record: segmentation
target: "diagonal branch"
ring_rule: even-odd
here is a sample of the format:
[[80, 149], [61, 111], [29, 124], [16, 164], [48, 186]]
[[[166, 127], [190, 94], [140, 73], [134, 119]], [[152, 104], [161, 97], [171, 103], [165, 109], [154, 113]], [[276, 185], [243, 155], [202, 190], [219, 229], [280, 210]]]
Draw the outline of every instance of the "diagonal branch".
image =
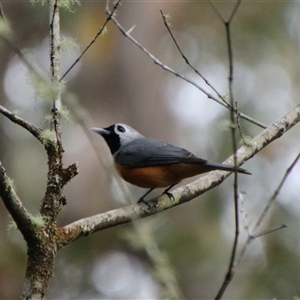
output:
[[256, 238], [261, 236], [275, 231], [286, 227], [286, 225], [282, 225], [272, 230], [261, 232], [258, 231], [261, 225], [272, 205], [274, 203], [278, 196], [288, 177], [292, 171], [295, 166], [298, 162], [300, 158], [300, 152], [288, 168], [285, 173], [282, 179], [277, 188], [266, 204], [258, 219], [254, 226], [253, 230], [253, 234], [250, 234], [242, 249], [238, 258], [235, 264], [235, 267], [239, 264], [246, 253], [248, 249], [252, 243]]
[[29, 213], [23, 205], [16, 192], [13, 186], [12, 180], [7, 175], [5, 169], [0, 160], [0, 195], [3, 201], [5, 206], [11, 215], [16, 224], [18, 228], [21, 232], [25, 240], [28, 242], [34, 238], [35, 232], [31, 221], [31, 217]]
[[[58, 247], [63, 247], [83, 236], [86, 236], [95, 232], [108, 228], [131, 222], [133, 220], [138, 219], [152, 215], [173, 207], [187, 202], [202, 194], [223, 182], [231, 173], [220, 171], [214, 171], [185, 186], [179, 188], [172, 192], [174, 200], [169, 199], [167, 196], [163, 195], [152, 200], [153, 207], [149, 212], [143, 204], [137, 204], [125, 207], [82, 219], [68, 225], [60, 229], [60, 241], [58, 241]], [[237, 165], [241, 165], [276, 139], [280, 137], [300, 121], [300, 104], [289, 112], [278, 121], [271, 125], [254, 138], [251, 146], [244, 146], [239, 149], [236, 154], [237, 160]], [[233, 165], [233, 155], [223, 163]]]
[[43, 141], [41, 137], [42, 129], [40, 129], [21, 118], [7, 109], [0, 105], [0, 113], [7, 117], [9, 119], [13, 122], [19, 125], [25, 129], [29, 132], [36, 138], [41, 142], [43, 143]]
[[226, 106], [232, 110], [233, 110], [233, 108], [224, 98], [213, 86], [199, 71], [199, 70], [192, 65], [187, 57], [184, 53], [176, 39], [172, 31], [168, 22], [167, 17], [163, 12], [161, 8], [160, 11], [160, 12], [162, 16], [164, 24], [172, 39], [177, 49], [181, 55], [186, 64], [205, 82], [205, 84], [209, 86], [216, 94], [226, 105]]

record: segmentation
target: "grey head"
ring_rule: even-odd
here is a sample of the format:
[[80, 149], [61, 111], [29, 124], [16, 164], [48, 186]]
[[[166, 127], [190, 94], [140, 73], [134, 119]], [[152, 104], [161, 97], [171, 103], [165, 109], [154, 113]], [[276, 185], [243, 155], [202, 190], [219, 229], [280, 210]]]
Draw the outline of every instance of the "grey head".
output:
[[91, 128], [91, 130], [102, 136], [105, 140], [110, 149], [110, 150], [113, 156], [120, 148], [121, 147], [125, 146], [135, 139], [143, 138], [145, 137], [131, 127], [125, 124], [121, 123], [117, 123], [105, 128]]

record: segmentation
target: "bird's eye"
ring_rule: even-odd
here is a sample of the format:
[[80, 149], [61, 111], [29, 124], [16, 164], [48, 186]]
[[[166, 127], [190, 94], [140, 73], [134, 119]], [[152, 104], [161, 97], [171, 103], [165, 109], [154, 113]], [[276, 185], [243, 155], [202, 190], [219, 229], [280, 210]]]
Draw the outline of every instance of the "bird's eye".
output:
[[117, 128], [118, 131], [121, 132], [125, 132], [126, 131], [124, 127], [120, 125], [118, 125]]

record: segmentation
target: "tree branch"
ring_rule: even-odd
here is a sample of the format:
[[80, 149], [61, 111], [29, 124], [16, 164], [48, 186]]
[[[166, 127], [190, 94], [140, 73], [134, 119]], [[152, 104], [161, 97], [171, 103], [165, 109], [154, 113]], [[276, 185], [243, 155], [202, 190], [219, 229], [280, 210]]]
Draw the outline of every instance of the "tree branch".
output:
[[0, 105], [0, 113], [7, 117], [9, 119], [14, 123], [18, 124], [29, 132], [36, 138], [41, 142], [43, 143], [43, 141], [41, 137], [42, 129], [40, 129], [21, 118], [19, 117], [15, 114], [11, 112], [7, 109]]
[[[237, 0], [236, 4], [228, 21], [224, 21], [221, 17], [222, 24], [225, 26], [227, 47], [229, 68], [228, 83], [230, 102], [231, 109], [230, 113], [231, 127], [230, 126], [232, 144], [233, 152], [233, 165], [237, 168], [237, 157], [236, 153], [237, 147], [236, 133], [236, 129], [238, 126], [238, 117], [234, 112], [239, 110], [237, 110], [237, 105], [234, 100], [233, 85], [234, 68], [233, 59], [233, 55], [230, 26], [234, 16], [240, 4], [240, 0]], [[229, 263], [228, 270], [226, 274], [222, 284], [215, 298], [216, 300], [220, 300], [227, 287], [231, 281], [234, 275], [234, 264], [236, 256], [240, 231], [239, 226], [239, 207], [238, 184], [238, 174], [236, 170], [234, 173], [234, 183], [233, 187], [234, 193], [234, 205], [235, 227], [235, 232], [233, 245]]]
[[249, 235], [247, 240], [244, 245], [236, 262], [235, 267], [239, 264], [246, 253], [248, 249], [252, 243], [256, 238], [269, 233], [286, 227], [286, 225], [282, 225], [272, 230], [265, 231], [260, 233], [259, 229], [261, 225], [272, 205], [274, 203], [278, 196], [288, 177], [295, 166], [298, 162], [300, 158], [300, 152], [288, 168], [285, 173], [281, 181], [275, 191], [266, 204], [257, 221], [254, 226], [253, 231], [252, 229], [253, 233]]
[[184, 53], [176, 39], [170, 27], [170, 25], [167, 19], [167, 17], [163, 12], [161, 8], [160, 11], [160, 12], [162, 16], [164, 24], [172, 39], [177, 49], [181, 55], [186, 64], [204, 81], [206, 85], [210, 87], [216, 94], [225, 104], [226, 106], [232, 110], [233, 110], [233, 108], [224, 98], [210, 82], [200, 73], [198, 69], [193, 66], [186, 55]]
[[95, 36], [82, 52], [78, 57], [67, 70], [59, 80], [60, 83], [65, 77], [74, 67], [80, 60], [89, 48], [94, 44], [97, 39], [104, 31], [108, 23], [109, 22], [116, 11], [121, 1], [122, 0], [117, 0], [119, 1], [116, 1], [111, 12], [109, 14], [104, 23], [96, 34]]
[[32, 224], [31, 220], [31, 216], [23, 205], [16, 192], [13, 186], [13, 181], [7, 175], [5, 169], [0, 160], [0, 195], [3, 200], [4, 204], [11, 215], [21, 233], [26, 241], [31, 242], [35, 234]]

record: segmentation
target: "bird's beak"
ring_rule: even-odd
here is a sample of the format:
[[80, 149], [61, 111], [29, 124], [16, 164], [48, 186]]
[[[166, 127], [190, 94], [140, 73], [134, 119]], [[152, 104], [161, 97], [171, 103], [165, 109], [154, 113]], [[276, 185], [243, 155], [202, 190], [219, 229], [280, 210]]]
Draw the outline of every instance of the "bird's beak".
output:
[[98, 134], [102, 136], [109, 135], [110, 133], [109, 131], [103, 128], [93, 128], [95, 127], [89, 129], [91, 130]]

